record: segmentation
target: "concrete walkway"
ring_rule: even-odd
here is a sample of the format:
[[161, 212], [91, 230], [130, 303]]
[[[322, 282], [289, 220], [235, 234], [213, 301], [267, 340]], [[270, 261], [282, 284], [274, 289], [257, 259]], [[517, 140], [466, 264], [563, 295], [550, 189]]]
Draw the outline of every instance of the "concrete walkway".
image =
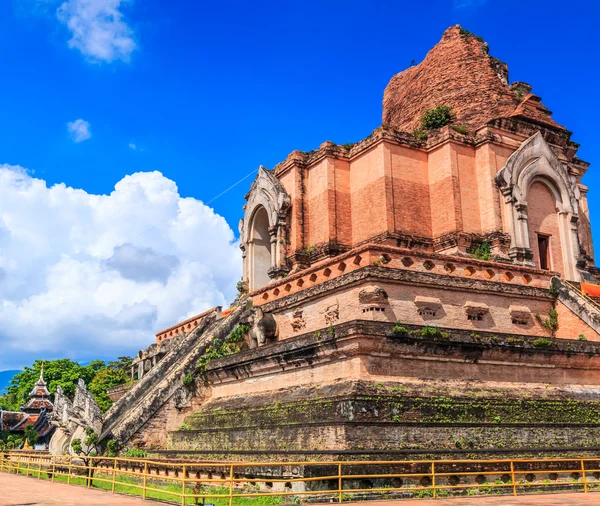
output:
[[2, 472], [0, 476], [0, 506], [7, 506], [101, 506], [105, 505], [110, 506], [134, 506], [160, 504], [118, 494], [113, 495], [109, 492], [98, 490], [89, 490], [83, 487], [41, 480], [29, 477], [9, 474]]
[[[29, 477], [0, 473], [0, 506], [115, 506], [149, 506], [160, 503], [126, 496], [98, 490], [91, 490], [78, 486], [50, 482]], [[384, 501], [367, 501], [360, 503], [343, 503], [347, 506], [497, 506], [549, 506], [600, 505], [600, 492], [593, 493], [549, 494], [530, 496], [506, 497], [475, 497], [440, 499], [435, 500], [427, 499], [394, 500]]]

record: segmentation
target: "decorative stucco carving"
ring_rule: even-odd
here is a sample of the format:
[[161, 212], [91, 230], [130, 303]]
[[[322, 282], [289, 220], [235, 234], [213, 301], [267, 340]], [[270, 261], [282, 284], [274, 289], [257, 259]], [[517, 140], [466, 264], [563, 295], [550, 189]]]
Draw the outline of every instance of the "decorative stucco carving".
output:
[[323, 313], [325, 319], [325, 323], [329, 326], [333, 325], [339, 318], [339, 304], [337, 301], [336, 303], [327, 307]]
[[292, 315], [291, 325], [294, 331], [294, 332], [298, 332], [304, 329], [306, 325], [306, 322], [303, 316], [303, 309], [299, 308], [294, 311]]
[[533, 266], [533, 252], [529, 239], [528, 216], [528, 194], [533, 182], [542, 182], [550, 191], [555, 199], [559, 225], [565, 278], [578, 281], [582, 278], [577, 268], [580, 255], [580, 250], [577, 226], [580, 192], [575, 176], [571, 175], [567, 167], [557, 157], [539, 131], [521, 145], [508, 159], [505, 166], [496, 174], [496, 183], [504, 198], [506, 228], [511, 237], [511, 247], [509, 254], [515, 262]]
[[239, 227], [241, 241], [240, 246], [243, 258], [243, 281], [248, 282], [250, 291], [260, 288], [260, 283], [254, 278], [259, 278], [254, 273], [256, 257], [254, 253], [254, 239], [253, 232], [254, 222], [259, 210], [265, 209], [268, 219], [268, 230], [270, 245], [270, 265], [266, 266], [269, 278], [280, 278], [290, 271], [286, 261], [286, 246], [288, 239], [288, 214], [291, 204], [291, 199], [282, 184], [272, 172], [261, 166], [249, 192], [245, 197], [247, 202], [244, 208], [244, 218], [240, 220]]
[[88, 392], [83, 380], [79, 379], [76, 389], [74, 398], [72, 403], [65, 395], [61, 387], [57, 387], [52, 418], [52, 422], [57, 428], [50, 442], [50, 453], [55, 454], [61, 454], [71, 453], [71, 440], [78, 438], [83, 440], [86, 428], [91, 428], [99, 435], [102, 429], [102, 415], [99, 407], [91, 393]]
[[371, 287], [363, 289], [359, 293], [359, 303], [364, 304], [384, 304], [388, 303], [388, 294], [383, 288], [379, 287]]

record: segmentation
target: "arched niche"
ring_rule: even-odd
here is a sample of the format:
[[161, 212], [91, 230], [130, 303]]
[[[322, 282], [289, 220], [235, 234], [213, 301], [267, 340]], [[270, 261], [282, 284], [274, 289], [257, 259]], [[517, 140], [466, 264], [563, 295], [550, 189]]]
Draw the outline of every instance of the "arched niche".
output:
[[[579, 190], [574, 177], [570, 175], [566, 166], [561, 163], [546, 142], [541, 133], [538, 132], [523, 143], [509, 158], [506, 164], [497, 174], [496, 182], [503, 195], [503, 218], [506, 230], [512, 239], [509, 254], [516, 263], [538, 267], [541, 267], [539, 236], [551, 235], [548, 245], [552, 249], [550, 267], [560, 272], [567, 279], [578, 281], [582, 278], [577, 268], [580, 252], [577, 226]], [[546, 226], [552, 228], [550, 223], [555, 224], [553, 235], [536, 229], [546, 219]], [[530, 223], [530, 217], [534, 217], [534, 223]]]
[[247, 203], [244, 207], [244, 217], [239, 223], [240, 239], [240, 247], [242, 251], [244, 265], [243, 274], [243, 279], [251, 292], [266, 285], [271, 280], [282, 276], [289, 271], [286, 261], [286, 248], [288, 233], [288, 216], [291, 203], [289, 196], [278, 179], [267, 169], [260, 167], [256, 178], [246, 196]]
[[268, 284], [270, 280], [268, 272], [272, 266], [271, 255], [271, 244], [269, 230], [270, 227], [268, 213], [264, 207], [258, 206], [255, 210], [251, 220], [250, 235], [247, 245], [248, 251], [248, 258], [250, 265], [250, 290], [254, 290], [259, 288]]

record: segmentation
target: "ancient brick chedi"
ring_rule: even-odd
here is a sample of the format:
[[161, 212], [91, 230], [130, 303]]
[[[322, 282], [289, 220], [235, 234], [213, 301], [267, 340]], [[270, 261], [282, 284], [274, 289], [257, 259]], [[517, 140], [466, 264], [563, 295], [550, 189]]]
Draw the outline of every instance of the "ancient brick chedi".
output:
[[358, 144], [339, 146], [327, 141], [310, 153], [295, 151], [272, 170], [261, 168], [246, 197], [240, 235], [244, 271], [239, 298], [229, 312], [217, 308], [160, 332], [155, 347], [140, 353], [140, 377], [104, 416], [102, 436], [169, 454], [235, 458], [320, 458], [324, 456], [407, 456], [505, 453], [513, 455], [597, 451], [600, 447], [600, 309], [585, 185], [580, 182], [589, 165], [575, 156], [577, 145], [526, 83], [509, 84], [507, 65], [490, 56], [486, 43], [459, 27], [450, 27], [422, 62], [393, 77], [384, 93], [383, 124]]

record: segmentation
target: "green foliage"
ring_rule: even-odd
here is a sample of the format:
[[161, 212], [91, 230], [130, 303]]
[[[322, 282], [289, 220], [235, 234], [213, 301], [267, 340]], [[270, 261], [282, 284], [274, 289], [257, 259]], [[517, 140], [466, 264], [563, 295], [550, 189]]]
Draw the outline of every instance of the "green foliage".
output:
[[415, 128], [413, 131], [413, 136], [419, 140], [423, 140], [424, 141], [428, 139], [428, 135], [427, 134], [423, 129], [424, 128]]
[[112, 406], [112, 401], [107, 394], [107, 390], [113, 387], [126, 383], [131, 380], [129, 375], [121, 368], [104, 367], [99, 370], [88, 384], [88, 391], [91, 392], [103, 413]]
[[[105, 393], [108, 388], [130, 381], [128, 374], [132, 361], [131, 357], [119, 357], [117, 361], [113, 361], [106, 364], [100, 360], [96, 360], [84, 366], [69, 359], [59, 359], [44, 362], [44, 378], [51, 393], [52, 400], [57, 387], [61, 386], [65, 395], [72, 399], [79, 379], [83, 379], [103, 411], [107, 410], [113, 403]], [[7, 388], [5, 396], [0, 396], [0, 405], [9, 410], [18, 411], [20, 406], [27, 402], [28, 395], [39, 378], [43, 360], [36, 360], [32, 366], [26, 366], [23, 371], [16, 374]]]
[[73, 449], [74, 453], [78, 455], [82, 453], [83, 449], [82, 448], [82, 443], [80, 438], [73, 438], [71, 442], [71, 448]]
[[464, 125], [452, 125], [451, 128], [457, 132], [464, 135], [468, 135], [469, 133], [468, 127]]
[[440, 128], [451, 122], [455, 118], [455, 114], [452, 111], [452, 106], [442, 105], [425, 111], [422, 115], [420, 119], [422, 129], [427, 130], [431, 130]]
[[242, 280], [241, 280], [237, 282], [236, 286], [238, 293], [238, 297], [242, 297], [248, 293], [247, 284]]
[[471, 36], [481, 42], [484, 42], [484, 40], [481, 36], [477, 36], [470, 31], [465, 29], [461, 27], [460, 30], [460, 34], [463, 36]]
[[587, 341], [587, 339], [583, 334], [579, 334], [578, 336], [578, 340], [583, 341]]
[[425, 326], [420, 329], [410, 330], [406, 329], [398, 320], [392, 329], [392, 332], [396, 335], [400, 337], [415, 336], [428, 337], [432, 337], [437, 340], [438, 339], [442, 339], [446, 340], [450, 338], [450, 335], [446, 332], [441, 331], [438, 327], [432, 326]]
[[400, 336], [407, 336], [409, 332], [408, 331], [398, 320], [392, 329], [392, 332]]
[[550, 295], [553, 297], [558, 297], [560, 290], [559, 282], [553, 279], [548, 290]]
[[185, 388], [190, 389], [194, 386], [194, 381], [193, 374], [189, 373], [184, 375], [182, 379], [182, 383]]
[[35, 430], [32, 425], [28, 425], [25, 429], [24, 434], [24, 439], [32, 446], [36, 444], [38, 440], [38, 434]]
[[345, 143], [340, 146], [347, 150], [349, 150], [357, 143]]
[[241, 324], [234, 328], [224, 340], [215, 339], [212, 344], [207, 347], [204, 353], [198, 360], [197, 366], [200, 371], [204, 371], [208, 363], [213, 360], [239, 352], [243, 343], [245, 334], [247, 334], [249, 330], [249, 326], [245, 324]]
[[474, 258], [481, 260], [487, 261], [491, 261], [491, 248], [490, 244], [486, 242], [482, 242], [474, 248], [468, 249], [468, 253], [472, 254]]
[[559, 327], [558, 318], [558, 314], [556, 309], [551, 309], [548, 314], [548, 318], [543, 318], [538, 314], [535, 315], [535, 317], [540, 324], [549, 332], [552, 337], [555, 337], [557, 331]]
[[107, 452], [107, 456], [111, 457], [115, 457], [118, 455], [119, 449], [119, 442], [115, 440], [112, 439], [107, 442], [106, 446]]
[[12, 449], [16, 449], [20, 448], [20, 447], [23, 442], [23, 438], [16, 434], [13, 434], [8, 431], [0, 431], [0, 450], [5, 449], [7, 450]]
[[308, 245], [305, 250], [306, 254], [310, 256], [311, 255], [313, 255], [316, 251], [316, 247], [313, 245]]
[[549, 347], [553, 345], [553, 341], [551, 339], [545, 338], [537, 338], [532, 342], [533, 346], [538, 347]]
[[125, 453], [124, 457], [137, 458], [144, 458], [147, 456], [147, 452], [144, 450], [139, 448], [133, 447], [134, 448], [129, 448]]

